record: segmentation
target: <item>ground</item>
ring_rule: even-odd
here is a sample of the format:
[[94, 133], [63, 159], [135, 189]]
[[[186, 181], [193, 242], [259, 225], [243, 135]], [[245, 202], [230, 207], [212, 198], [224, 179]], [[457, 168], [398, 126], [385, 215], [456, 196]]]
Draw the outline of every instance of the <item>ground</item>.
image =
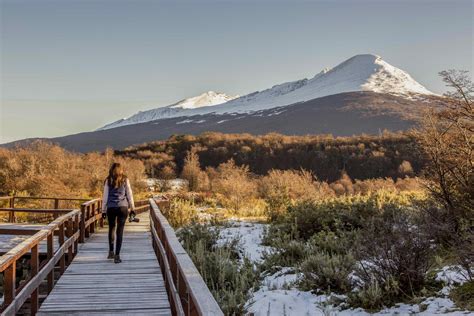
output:
[[[445, 287], [439, 292], [437, 297], [430, 297], [425, 299], [419, 304], [399, 304], [393, 307], [387, 308], [373, 314], [368, 313], [361, 309], [343, 309], [339, 306], [332, 306], [327, 302], [331, 295], [316, 295], [310, 292], [298, 290], [295, 284], [299, 277], [292, 267], [285, 267], [274, 274], [264, 276], [259, 289], [253, 293], [246, 305], [248, 312], [256, 316], [312, 315], [410, 315], [414, 314], [421, 315], [434, 315], [438, 314], [449, 315], [474, 315], [472, 312], [459, 310], [448, 296], [450, 290], [454, 284], [461, 284], [465, 280], [462, 276], [462, 271], [457, 266], [445, 266], [437, 275], [437, 280], [445, 282]], [[263, 251], [271, 251], [270, 247], [262, 245], [262, 237], [266, 224], [248, 222], [231, 219], [228, 226], [222, 229], [220, 235], [220, 242], [223, 243], [234, 238], [239, 238], [239, 249], [241, 256], [246, 256], [255, 263], [261, 262]], [[344, 300], [344, 296], [331, 294], [335, 297]]]

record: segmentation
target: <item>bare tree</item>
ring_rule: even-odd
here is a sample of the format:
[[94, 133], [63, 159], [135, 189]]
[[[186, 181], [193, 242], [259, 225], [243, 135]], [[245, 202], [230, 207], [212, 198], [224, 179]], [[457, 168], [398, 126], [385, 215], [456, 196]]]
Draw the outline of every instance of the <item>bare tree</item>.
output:
[[434, 198], [444, 207], [440, 208], [429, 208], [429, 212], [432, 222], [437, 224], [436, 229], [443, 232], [445, 239], [456, 252], [460, 263], [464, 265], [470, 274], [470, 265], [474, 260], [473, 246], [474, 216], [474, 154], [473, 150], [474, 140], [474, 120], [473, 101], [474, 85], [467, 71], [447, 70], [439, 73], [443, 81], [453, 90], [446, 93], [443, 109], [431, 110], [424, 118], [420, 128], [415, 134], [428, 160], [426, 171], [429, 180], [428, 187]]

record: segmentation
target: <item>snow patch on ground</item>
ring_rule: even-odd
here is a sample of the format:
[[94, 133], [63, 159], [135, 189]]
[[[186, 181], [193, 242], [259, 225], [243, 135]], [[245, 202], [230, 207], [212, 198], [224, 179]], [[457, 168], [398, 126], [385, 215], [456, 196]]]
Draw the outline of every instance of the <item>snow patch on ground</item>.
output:
[[218, 241], [218, 246], [238, 238], [239, 242], [238, 249], [241, 254], [247, 256], [252, 262], [261, 262], [263, 252], [270, 249], [270, 247], [261, 245], [264, 230], [267, 224], [254, 223], [234, 220], [229, 220], [229, 227], [223, 228], [220, 232], [220, 238]]
[[[452, 265], [454, 266], [446, 266], [441, 269], [441, 271], [436, 274], [436, 280], [439, 281], [443, 282], [449, 286], [455, 285], [457, 284], [461, 285], [468, 281], [468, 271], [463, 268], [462, 267], [457, 265]], [[472, 271], [474, 274], [474, 269]]]
[[[264, 276], [259, 289], [253, 293], [246, 305], [249, 314], [256, 316], [285, 316], [289, 315], [316, 316], [339, 315], [343, 316], [396, 315], [446, 315], [459, 316], [474, 315], [468, 311], [460, 311], [449, 298], [449, 292], [454, 284], [461, 284], [465, 282], [464, 271], [458, 266], [446, 266], [437, 273], [436, 279], [445, 282], [446, 286], [438, 293], [439, 297], [428, 297], [419, 304], [399, 304], [372, 314], [367, 312], [360, 308], [354, 309], [343, 309], [339, 306], [332, 306], [330, 298], [336, 298], [343, 301], [346, 296], [333, 294], [327, 295], [316, 295], [309, 291], [302, 291], [297, 288], [297, 282], [303, 276], [290, 267], [284, 267], [274, 274]], [[264, 231], [268, 224], [263, 224], [231, 219], [228, 227], [221, 229], [218, 244], [222, 245], [235, 239], [239, 240], [238, 248], [242, 256], [244, 255], [256, 263], [261, 262], [263, 252], [270, 251], [271, 247], [261, 245]]]

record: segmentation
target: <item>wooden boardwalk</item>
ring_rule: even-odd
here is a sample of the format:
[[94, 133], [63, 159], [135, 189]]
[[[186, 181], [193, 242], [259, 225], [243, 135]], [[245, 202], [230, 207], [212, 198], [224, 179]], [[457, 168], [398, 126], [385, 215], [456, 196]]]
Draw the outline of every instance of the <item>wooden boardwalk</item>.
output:
[[139, 215], [140, 223], [126, 223], [121, 253], [122, 263], [114, 265], [113, 260], [106, 259], [108, 252], [107, 227], [101, 229], [90, 237], [87, 242], [79, 246], [79, 252], [41, 306], [37, 315], [171, 315], [171, 310], [161, 270], [152, 246], [149, 217], [148, 212]]

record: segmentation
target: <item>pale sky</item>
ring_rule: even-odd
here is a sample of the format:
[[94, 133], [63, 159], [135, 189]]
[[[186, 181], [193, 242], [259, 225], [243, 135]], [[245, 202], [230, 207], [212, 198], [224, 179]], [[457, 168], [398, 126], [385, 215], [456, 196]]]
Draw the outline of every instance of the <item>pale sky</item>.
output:
[[446, 89], [436, 73], [451, 68], [473, 70], [473, 2], [469, 0], [403, 0], [264, 1], [222, 0], [218, 1], [68, 0], [0, 0], [1, 20], [0, 143], [31, 137], [51, 137], [91, 130], [139, 111], [167, 105], [209, 90], [242, 95], [281, 83], [313, 76], [326, 67], [332, 67], [356, 54], [369, 53], [380, 55], [385, 61], [408, 72], [418, 81], [432, 91], [441, 93]]

